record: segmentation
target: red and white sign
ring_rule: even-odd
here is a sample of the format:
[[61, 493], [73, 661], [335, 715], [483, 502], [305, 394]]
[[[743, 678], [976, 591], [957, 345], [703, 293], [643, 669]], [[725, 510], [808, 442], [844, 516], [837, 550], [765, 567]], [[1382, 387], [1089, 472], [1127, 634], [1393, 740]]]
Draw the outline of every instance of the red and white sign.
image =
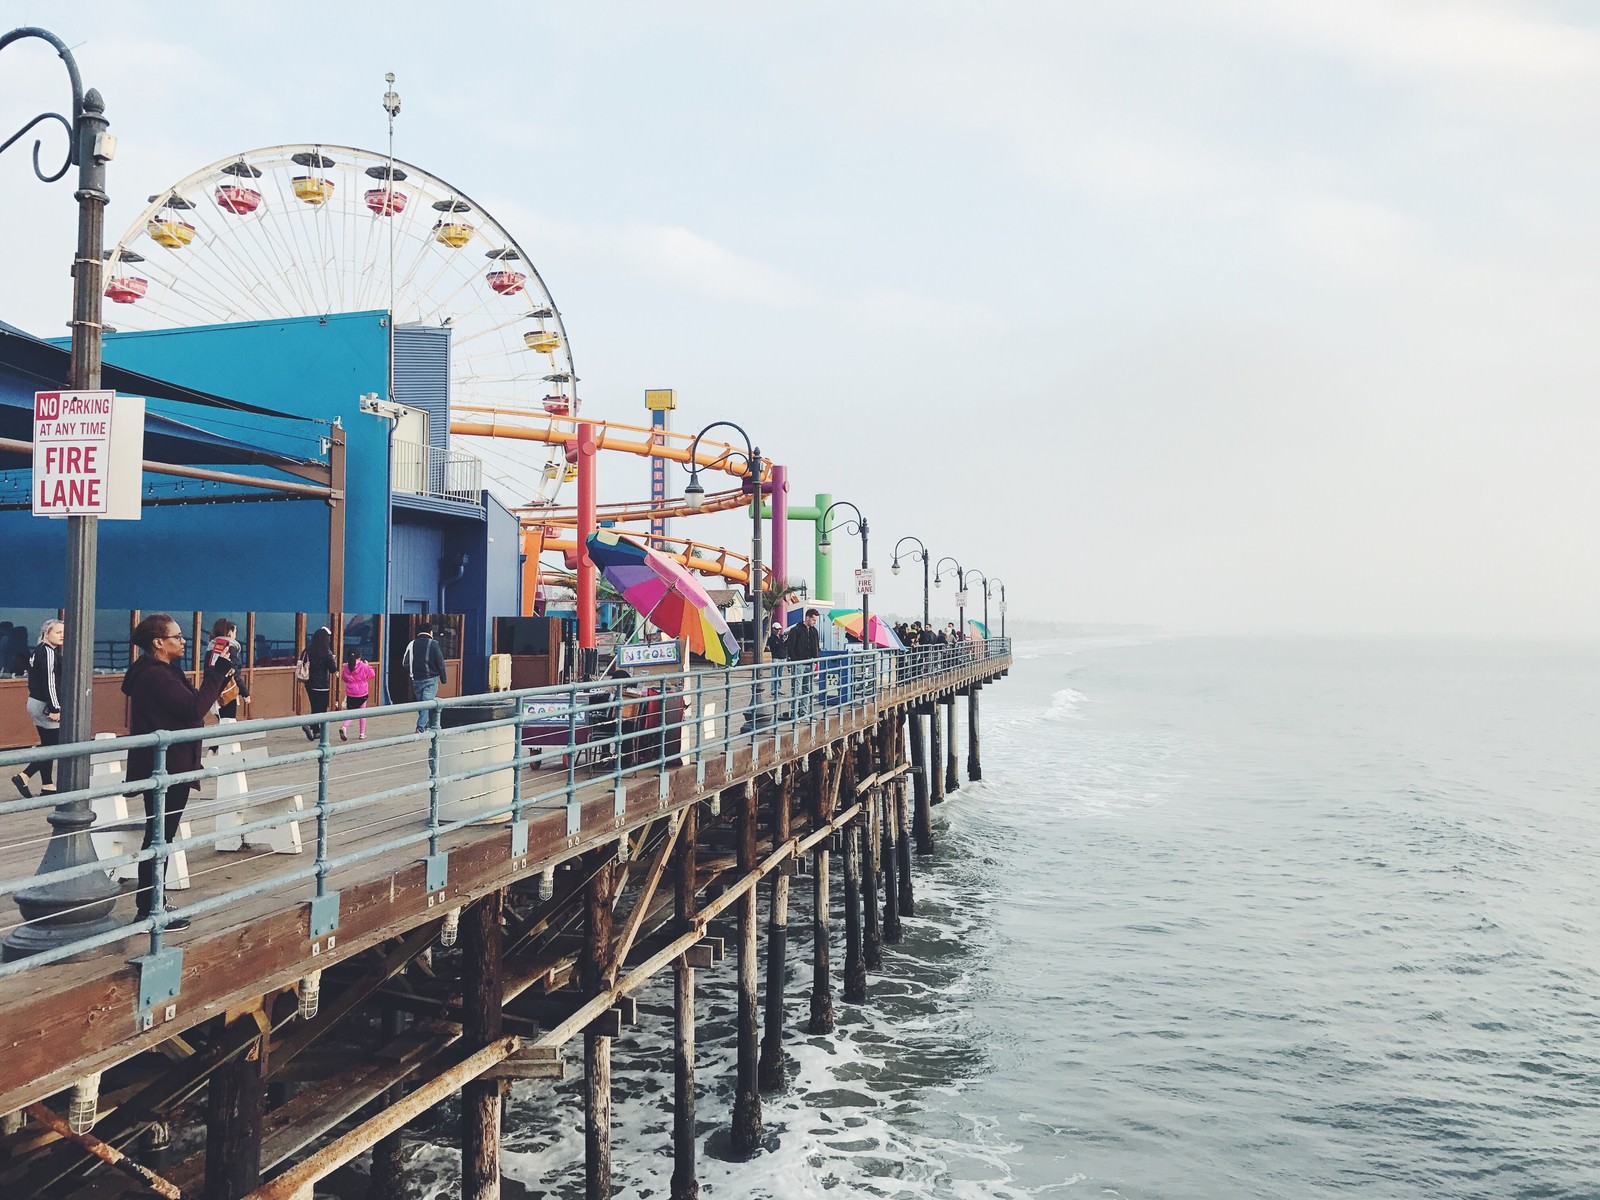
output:
[[31, 506], [34, 516], [98, 516], [113, 519], [137, 519], [140, 515], [139, 487], [143, 452], [144, 399], [118, 396], [112, 391], [51, 392], [35, 394], [34, 446]]
[[854, 570], [855, 584], [855, 590], [858, 595], [874, 595], [875, 583], [875, 570], [866, 568], [858, 568]]

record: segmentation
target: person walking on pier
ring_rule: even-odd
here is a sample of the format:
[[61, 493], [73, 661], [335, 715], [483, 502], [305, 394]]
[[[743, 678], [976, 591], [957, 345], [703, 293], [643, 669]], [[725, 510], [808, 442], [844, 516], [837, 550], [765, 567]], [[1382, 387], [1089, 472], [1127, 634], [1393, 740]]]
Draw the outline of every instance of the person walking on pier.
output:
[[[446, 665], [443, 653], [434, 638], [432, 625], [424, 624], [405, 652], [403, 662], [409, 676], [414, 700], [420, 702], [432, 701], [436, 698], [439, 686], [446, 680]], [[424, 709], [417, 712], [416, 732], [421, 733], [428, 729], [429, 715], [428, 710]]]
[[[371, 682], [375, 676], [374, 668], [353, 648], [347, 648], [345, 655], [345, 662], [341, 672], [341, 676], [345, 699], [345, 710], [350, 711], [362, 709], [368, 698]], [[364, 715], [358, 718], [358, 740], [366, 740], [366, 719]], [[342, 742], [348, 740], [346, 731], [351, 719], [347, 718], [339, 725], [339, 737]]]
[[[211, 657], [199, 689], [194, 688], [181, 667], [186, 642], [180, 626], [170, 614], [158, 613], [144, 617], [134, 631], [133, 642], [143, 653], [127, 670], [120, 689], [129, 699], [129, 733], [135, 734], [202, 728], [209, 710], [217, 701], [235, 665], [231, 659]], [[164, 836], [168, 846], [176, 839], [193, 782], [167, 784], [165, 794]], [[190, 772], [199, 768], [201, 742], [188, 740], [167, 747], [164, 769], [169, 775]], [[137, 915], [141, 921], [150, 916], [157, 863], [153, 857], [138, 863]], [[135, 781], [148, 779], [155, 770], [155, 747], [147, 746], [128, 750], [125, 778]], [[148, 850], [154, 842], [157, 788], [142, 793], [147, 819], [141, 850]], [[177, 916], [166, 923], [167, 930], [187, 929], [189, 920]]]
[[[305, 686], [311, 713], [315, 714], [329, 712], [334, 677], [339, 673], [340, 665], [332, 650], [332, 631], [327, 625], [316, 630], [302, 655], [301, 668], [305, 673], [302, 677]], [[302, 727], [308, 740], [315, 741], [318, 735], [315, 724]]]
[[[41, 748], [59, 745], [61, 727], [60, 685], [62, 666], [61, 647], [64, 641], [64, 623], [58, 619], [48, 619], [41, 625], [40, 640], [29, 661], [27, 713], [37, 730]], [[54, 791], [52, 758], [43, 758], [29, 764], [18, 774], [12, 777], [12, 783], [23, 797], [32, 797], [28, 779], [39, 776], [42, 791]]]
[[803, 623], [791, 629], [786, 638], [786, 657], [789, 662], [797, 664], [794, 685], [794, 719], [799, 720], [809, 716], [815, 684], [815, 663], [820, 657], [820, 635], [818, 631], [819, 610], [808, 609]]
[[246, 660], [242, 645], [237, 638], [237, 624], [224, 617], [220, 617], [214, 622], [211, 632], [211, 644], [206, 664], [208, 668], [226, 659], [230, 664], [231, 687], [226, 686], [218, 704], [217, 715], [221, 720], [236, 720], [241, 706], [248, 708], [250, 704], [248, 684], [244, 672]]

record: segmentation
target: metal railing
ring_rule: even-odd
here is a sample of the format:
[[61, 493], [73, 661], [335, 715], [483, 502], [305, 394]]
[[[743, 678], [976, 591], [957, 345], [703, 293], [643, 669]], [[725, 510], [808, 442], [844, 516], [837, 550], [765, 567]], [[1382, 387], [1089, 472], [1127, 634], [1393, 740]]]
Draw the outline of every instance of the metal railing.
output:
[[[0, 879], [0, 899], [101, 871], [113, 874], [155, 861], [150, 917], [0, 965], [0, 980], [145, 934], [153, 957], [162, 951], [169, 877], [182, 854], [191, 882], [211, 870], [235, 870], [241, 860], [231, 853], [215, 869], [195, 860], [200, 851], [256, 848], [257, 878], [186, 903], [182, 915], [196, 919], [271, 892], [287, 907], [329, 895], [336, 873], [407, 852], [435, 859], [446, 836], [474, 825], [565, 813], [567, 836], [581, 834], [581, 792], [592, 802], [608, 780], [620, 810], [624, 785], [655, 775], [665, 798], [672, 769], [693, 766], [702, 782], [706, 762], [748, 748], [759, 760], [819, 728], [823, 734], [976, 664], [1009, 656], [1008, 638], [895, 652], [854, 650], [804, 662], [698, 670], [245, 722], [0, 752], [0, 782], [29, 762], [91, 757], [90, 786], [80, 791], [0, 802], [0, 854], [13, 865], [42, 851], [50, 835], [42, 810], [72, 802], [95, 806], [102, 815], [88, 836], [123, 837], [124, 845], [97, 846], [98, 862]], [[338, 731], [344, 724], [412, 714], [425, 729], [344, 741]], [[163, 831], [169, 789], [186, 783], [204, 788], [183, 810], [188, 827], [169, 843]], [[155, 767], [147, 779], [127, 779], [115, 768], [140, 747], [153, 748]], [[204, 742], [197, 770], [168, 771], [172, 747]], [[268, 752], [266, 734], [307, 730], [308, 744]], [[0, 922], [0, 935], [23, 924], [13, 909]], [[314, 824], [313, 846], [303, 847], [299, 823]], [[149, 848], [128, 848], [127, 841], [144, 836], [151, 816]], [[262, 783], [244, 787], [247, 771]]]
[[482, 463], [478, 458], [465, 452], [397, 439], [393, 443], [392, 486], [395, 491], [475, 503], [481, 498]]

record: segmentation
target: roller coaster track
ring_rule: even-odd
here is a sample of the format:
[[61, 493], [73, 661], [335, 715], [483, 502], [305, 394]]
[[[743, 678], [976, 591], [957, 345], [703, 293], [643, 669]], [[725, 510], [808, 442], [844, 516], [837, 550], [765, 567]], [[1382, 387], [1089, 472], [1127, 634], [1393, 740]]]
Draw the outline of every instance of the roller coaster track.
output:
[[[566, 445], [576, 439], [579, 423], [594, 425], [596, 448], [648, 458], [658, 457], [686, 464], [692, 461], [699, 468], [722, 472], [744, 481], [750, 475], [743, 448], [702, 438], [696, 448], [694, 435], [616, 422], [581, 420], [577, 417], [512, 413], [491, 406], [457, 405], [452, 412], [471, 415], [473, 419], [453, 418], [450, 427], [453, 434]], [[750, 557], [730, 549], [687, 539], [638, 536], [690, 570], [749, 586]], [[740, 488], [707, 494], [696, 510], [681, 500], [658, 506], [650, 502], [622, 502], [598, 507], [597, 519], [622, 523], [726, 511], [748, 506], [751, 497]], [[524, 531], [524, 546], [530, 532], [543, 531], [538, 541], [540, 551], [576, 553], [576, 507], [523, 507], [514, 510]], [[762, 482], [770, 479], [772, 462], [763, 458]], [[771, 583], [771, 569], [763, 568], [763, 586]]]

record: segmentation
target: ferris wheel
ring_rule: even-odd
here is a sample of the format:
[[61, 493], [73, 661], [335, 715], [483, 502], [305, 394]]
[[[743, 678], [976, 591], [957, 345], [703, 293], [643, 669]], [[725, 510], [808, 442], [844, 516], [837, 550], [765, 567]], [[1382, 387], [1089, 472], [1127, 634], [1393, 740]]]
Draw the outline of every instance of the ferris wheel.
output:
[[[120, 329], [142, 330], [388, 309], [396, 325], [449, 326], [452, 403], [484, 406], [508, 413], [575, 414], [577, 381], [560, 313], [537, 271], [514, 238], [470, 197], [436, 176], [385, 154], [350, 147], [306, 144], [268, 147], [230, 156], [197, 170], [155, 196], [107, 255], [105, 296], [116, 306], [106, 319]], [[467, 438], [510, 505], [550, 504], [569, 472], [562, 446], [534, 452], [529, 444]]]

